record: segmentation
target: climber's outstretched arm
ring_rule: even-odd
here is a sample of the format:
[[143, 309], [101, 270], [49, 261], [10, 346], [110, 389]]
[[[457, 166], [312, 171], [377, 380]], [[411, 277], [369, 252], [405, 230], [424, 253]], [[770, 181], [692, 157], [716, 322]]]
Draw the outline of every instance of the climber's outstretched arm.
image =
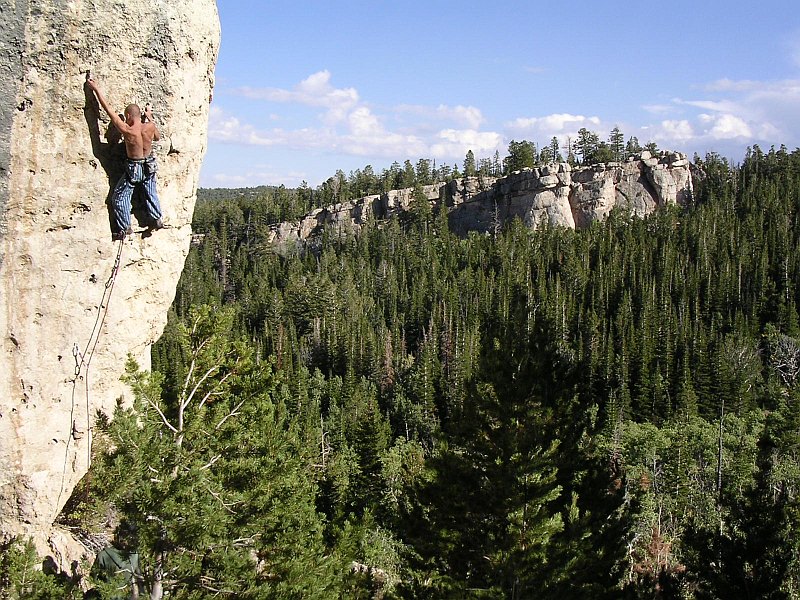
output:
[[130, 132], [130, 128], [126, 122], [120, 118], [118, 114], [112, 110], [104, 96], [100, 90], [98, 84], [93, 78], [87, 79], [87, 84], [94, 92], [102, 108], [106, 111], [115, 127], [123, 134]]

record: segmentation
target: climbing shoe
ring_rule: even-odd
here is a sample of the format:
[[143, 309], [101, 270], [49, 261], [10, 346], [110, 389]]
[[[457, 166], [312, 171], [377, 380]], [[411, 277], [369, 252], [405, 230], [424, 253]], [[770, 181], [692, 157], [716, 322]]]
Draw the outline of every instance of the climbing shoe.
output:
[[164, 224], [162, 219], [158, 218], [151, 226], [150, 228], [153, 230], [158, 230], [164, 228]]
[[122, 240], [126, 237], [133, 234], [134, 231], [132, 226], [128, 226], [125, 231], [116, 232], [112, 234], [112, 240], [115, 241]]

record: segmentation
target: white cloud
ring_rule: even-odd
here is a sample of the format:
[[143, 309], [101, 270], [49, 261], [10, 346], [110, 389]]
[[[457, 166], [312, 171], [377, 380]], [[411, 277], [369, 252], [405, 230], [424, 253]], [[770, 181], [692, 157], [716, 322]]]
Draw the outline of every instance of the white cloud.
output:
[[442, 103], [436, 107], [432, 107], [420, 105], [399, 105], [394, 109], [399, 113], [404, 113], [411, 114], [419, 118], [431, 120], [441, 123], [444, 120], [452, 122], [457, 125], [463, 126], [467, 128], [476, 129], [485, 121], [481, 111], [477, 107], [460, 105], [454, 106], [449, 106]]
[[256, 130], [252, 125], [241, 122], [237, 117], [227, 114], [221, 109], [217, 107], [212, 107], [209, 117], [208, 131], [209, 139], [220, 142], [250, 145], [268, 146], [282, 143], [282, 136], [279, 130], [273, 130], [271, 135]]
[[244, 87], [234, 90], [234, 94], [252, 99], [281, 103], [296, 104], [313, 107], [327, 108], [327, 113], [321, 116], [323, 121], [328, 124], [334, 124], [346, 119], [349, 112], [359, 105], [359, 93], [353, 88], [336, 88], [330, 84], [331, 76], [330, 71], [324, 70], [313, 74], [300, 82], [291, 90], [276, 88], [256, 88]]
[[351, 112], [348, 116], [348, 126], [351, 134], [359, 137], [384, 135], [385, 131], [378, 118], [366, 107], [359, 107]]
[[796, 118], [800, 111], [800, 80], [790, 79], [770, 81], [738, 80], [723, 78], [712, 82], [704, 87], [709, 97], [690, 100], [677, 98], [672, 101], [673, 106], [681, 108], [682, 120], [663, 121], [650, 130], [654, 140], [681, 145], [685, 149], [689, 146], [696, 150], [725, 146], [737, 152], [743, 152], [744, 148], [753, 144], [767, 145], [785, 143], [793, 147], [800, 138], [800, 121]]
[[232, 175], [219, 173], [210, 176], [209, 178], [214, 187], [247, 187], [253, 179], [251, 176], [241, 175]]
[[331, 153], [343, 153], [356, 156], [367, 156], [376, 155], [388, 158], [423, 156], [427, 150], [424, 140], [412, 135], [404, 135], [388, 131], [383, 127], [378, 118], [365, 107], [360, 107], [350, 113], [346, 122], [339, 129], [325, 128], [304, 128], [292, 130], [274, 129], [260, 130], [218, 109], [213, 110], [209, 123], [209, 139], [220, 142], [252, 146], [281, 147], [297, 150], [319, 150]]
[[425, 147], [423, 141], [415, 135], [398, 133], [387, 130], [380, 119], [367, 108], [362, 106], [352, 111], [348, 117], [346, 130], [337, 133], [331, 142], [339, 150], [351, 155], [362, 156], [376, 155], [388, 158], [408, 157], [415, 156]]
[[300, 82], [291, 90], [279, 88], [257, 88], [243, 87], [233, 91], [238, 95], [253, 99], [284, 103], [296, 103], [311, 106], [331, 108], [346, 106], [353, 106], [359, 102], [358, 92], [353, 88], [345, 88], [339, 89], [332, 86], [330, 82], [331, 76], [330, 71], [325, 70], [314, 73]]
[[732, 139], [737, 137], [752, 138], [752, 133], [751, 129], [743, 119], [730, 114], [723, 114], [716, 117], [712, 126], [708, 133], [710, 137], [716, 140]]
[[[733, 149], [754, 144], [786, 143], [793, 147], [800, 138], [800, 80], [762, 81], [719, 79], [703, 87], [705, 95], [691, 100], [676, 98], [667, 103], [644, 104], [643, 109], [655, 116], [652, 122], [635, 126], [604, 118], [582, 114], [556, 113], [511, 119], [496, 131], [482, 129], [486, 120], [480, 108], [466, 105], [425, 105], [375, 106], [362, 99], [356, 88], [335, 88], [329, 71], [318, 71], [289, 89], [269, 88], [236, 90], [239, 96], [276, 103], [292, 104], [284, 109], [273, 106], [250, 117], [241, 112], [232, 113], [216, 105], [212, 109], [209, 124], [209, 138], [217, 142], [314, 153], [346, 168], [345, 156], [364, 158], [366, 163], [381, 159], [394, 160], [425, 158], [460, 162], [469, 149], [479, 158], [490, 157], [496, 150], [505, 153], [509, 139], [528, 139], [542, 145], [555, 136], [563, 143], [583, 127], [596, 131], [603, 140], [614, 125], [619, 125], [625, 137], [637, 136], [641, 142], [654, 141], [664, 148], [693, 152], [723, 147]], [[254, 181], [257, 173], [232, 176]], [[292, 127], [285, 124], [310, 122], [312, 126]], [[275, 127], [278, 121], [284, 128]]]
[[576, 131], [582, 127], [593, 126], [598, 126], [602, 121], [596, 116], [588, 117], [581, 115], [574, 115], [566, 113], [557, 113], [541, 117], [518, 118], [510, 122], [506, 125], [509, 130], [520, 132], [529, 132], [542, 135], [548, 137], [562, 133]]
[[426, 147], [423, 141], [415, 136], [387, 132], [382, 136], [365, 136], [347, 135], [339, 139], [337, 144], [338, 149], [349, 155], [366, 157], [377, 156], [389, 159], [399, 160], [403, 157], [409, 158], [421, 156], [425, 154]]
[[409, 157], [419, 155], [425, 148], [424, 142], [414, 134], [402, 134], [388, 130], [383, 123], [382, 119], [366, 106], [359, 106], [350, 112], [341, 126], [334, 130], [330, 131], [325, 141], [329, 148], [351, 155], [360, 156], [378, 156], [396, 159], [404, 156]]
[[739, 112], [743, 109], [736, 103], [729, 100], [716, 101], [704, 100], [699, 100], [687, 101], [677, 100], [678, 103], [711, 111], [732, 113], [733, 112]]
[[438, 115], [449, 115], [455, 121], [464, 125], [469, 128], [476, 129], [485, 121], [480, 110], [474, 107], [466, 106], [447, 107], [441, 104], [437, 110]]
[[683, 143], [695, 137], [694, 131], [688, 120], [665, 120], [660, 123], [660, 127], [652, 133], [654, 139], [676, 143]]
[[666, 114], [674, 111], [674, 105], [657, 104], [648, 104], [641, 107], [647, 112], [656, 115]]
[[266, 129], [258, 129], [251, 124], [242, 122], [239, 118], [228, 114], [225, 110], [215, 107], [211, 111], [209, 119], [208, 135], [210, 140], [226, 143], [253, 146], [304, 148], [321, 148], [331, 143], [331, 134], [328, 130], [322, 129], [307, 128], [292, 130], [286, 130], [278, 128]]
[[759, 140], [771, 141], [773, 143], [784, 143], [785, 140], [781, 139], [783, 135], [779, 129], [771, 123], [762, 123], [758, 125], [754, 135], [758, 141]]
[[429, 157], [440, 159], [455, 158], [462, 159], [470, 149], [478, 158], [485, 157], [492, 154], [497, 150], [503, 149], [503, 137], [497, 132], [483, 132], [475, 130], [464, 130], [446, 129], [440, 131], [429, 147]]
[[766, 83], [755, 88], [740, 101], [750, 112], [756, 115], [773, 118], [784, 118], [792, 125], [799, 123], [796, 117], [800, 112], [800, 80], [784, 80], [777, 82]]
[[765, 83], [751, 80], [739, 80], [739, 81], [723, 78], [710, 83], [705, 86], [706, 91], [713, 92], [741, 92], [750, 91], [762, 87]]
[[[323, 126], [291, 130], [275, 128], [259, 128], [241, 118], [215, 106], [212, 110], [209, 125], [209, 137], [214, 141], [245, 145], [283, 147], [296, 150], [311, 149], [336, 154], [393, 159], [428, 157], [446, 159], [461, 159], [470, 148], [480, 157], [502, 148], [503, 136], [495, 132], [482, 132], [479, 128], [485, 120], [479, 108], [463, 105], [451, 106], [443, 104], [437, 106], [403, 105], [382, 113], [377, 113], [359, 98], [358, 92], [353, 88], [337, 89], [331, 85], [331, 75], [327, 70], [313, 74], [289, 90], [276, 88], [241, 88], [236, 91], [237, 95], [253, 99], [284, 103], [291, 103], [323, 109], [319, 116]], [[414, 118], [402, 128], [389, 129], [385, 122], [410, 114]], [[454, 123], [457, 127], [442, 129], [442, 122]], [[269, 120], [278, 120], [274, 114]]]

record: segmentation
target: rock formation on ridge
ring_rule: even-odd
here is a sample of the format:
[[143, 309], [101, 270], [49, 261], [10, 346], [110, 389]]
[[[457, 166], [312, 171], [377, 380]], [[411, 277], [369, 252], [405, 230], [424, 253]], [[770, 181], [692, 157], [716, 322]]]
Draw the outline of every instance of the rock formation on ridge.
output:
[[[149, 368], [149, 347], [161, 334], [190, 243], [192, 217], [200, 166], [205, 152], [208, 117], [220, 31], [214, 0], [151, 3], [138, 0], [80, 0], [76, 2], [17, 0], [0, 8], [0, 99], [0, 209], [0, 330], [3, 336], [0, 375], [0, 537], [18, 534], [34, 536], [41, 552], [48, 541], [59, 562], [58, 547], [66, 542], [51, 525], [87, 467], [93, 420], [98, 410], [111, 414], [119, 397], [130, 398], [120, 379], [128, 353]], [[137, 233], [124, 241], [112, 296], [105, 301], [119, 243], [112, 242], [106, 198], [121, 172], [124, 147], [105, 138], [109, 121], [85, 86], [86, 74], [90, 69], [111, 104], [121, 112], [129, 102], [151, 103], [163, 138], [155, 149], [159, 161], [158, 188], [167, 228], [148, 236]]]
[[[622, 207], [639, 216], [649, 215], [659, 206], [686, 204], [692, 197], [692, 183], [689, 162], [682, 153], [663, 152], [657, 157], [646, 151], [624, 163], [611, 163], [573, 168], [567, 163], [552, 164], [515, 172], [499, 179], [471, 177], [442, 184], [423, 186], [422, 192], [431, 203], [446, 206], [450, 229], [461, 236], [471, 231], [489, 232], [501, 224], [516, 217], [533, 229], [543, 222], [572, 228], [589, 226], [593, 221], [604, 219], [614, 207]], [[298, 222], [278, 224], [272, 228], [272, 242], [277, 245], [297, 242], [304, 243], [313, 238], [327, 225], [357, 231], [370, 218], [389, 219], [407, 210], [414, 195], [411, 188], [375, 195], [314, 210]]]

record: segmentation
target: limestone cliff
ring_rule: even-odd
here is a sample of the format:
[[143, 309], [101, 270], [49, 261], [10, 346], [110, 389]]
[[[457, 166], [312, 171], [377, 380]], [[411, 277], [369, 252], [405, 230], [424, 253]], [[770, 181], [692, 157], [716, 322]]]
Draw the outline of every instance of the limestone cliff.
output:
[[476, 193], [462, 192], [463, 185], [451, 190], [447, 196], [455, 199], [449, 213], [450, 226], [457, 234], [472, 231], [488, 231], [497, 224], [517, 217], [533, 229], [543, 222], [573, 228], [586, 227], [595, 221], [605, 219], [614, 207], [625, 209], [640, 217], [651, 214], [657, 207], [687, 203], [693, 193], [688, 159], [681, 153], [663, 152], [658, 157], [646, 152], [623, 163], [607, 163], [575, 168], [565, 163], [553, 164], [513, 173], [497, 181], [486, 190]]
[[[119, 380], [128, 352], [147, 368], [150, 345], [160, 336], [188, 250], [198, 176], [206, 145], [206, 131], [220, 31], [215, 1], [147, 2], [139, 0], [11, 0], [0, 5], [0, 264], [0, 330], [3, 336], [0, 363], [0, 534], [26, 533], [58, 545], [50, 525], [87, 467], [94, 415], [99, 410], [110, 413], [118, 399], [129, 395]], [[140, 231], [122, 243], [119, 273], [109, 290], [119, 243], [111, 241], [107, 195], [121, 172], [124, 148], [106, 135], [110, 119], [100, 112], [84, 83], [89, 69], [111, 104], [121, 112], [128, 103], [151, 104], [163, 137], [155, 149], [159, 162], [158, 189], [167, 227], [148, 236]]]
[[[514, 218], [519, 218], [528, 226], [534, 228], [544, 222], [571, 228], [587, 226], [596, 220], [602, 220], [616, 207], [624, 208], [639, 216], [650, 214], [659, 206], [686, 204], [692, 196], [692, 182], [688, 159], [681, 153], [663, 152], [656, 156], [645, 152], [625, 162], [601, 164], [574, 169], [564, 162], [515, 172], [503, 178], [466, 178], [448, 183], [423, 187], [423, 192], [431, 203], [446, 207], [450, 229], [462, 235], [472, 231], [489, 232]], [[315, 210], [297, 223], [282, 223], [272, 228], [272, 242], [277, 245], [312, 240], [326, 225], [358, 231], [369, 218], [388, 219], [408, 209], [414, 190], [404, 189], [358, 199]]]

